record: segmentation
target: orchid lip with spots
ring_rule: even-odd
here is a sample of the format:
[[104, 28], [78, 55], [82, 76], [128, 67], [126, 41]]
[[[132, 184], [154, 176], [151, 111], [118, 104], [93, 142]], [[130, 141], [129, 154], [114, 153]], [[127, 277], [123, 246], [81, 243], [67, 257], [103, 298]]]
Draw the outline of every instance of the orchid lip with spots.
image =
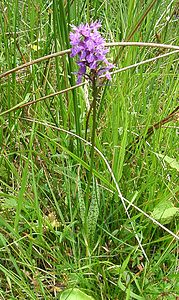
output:
[[75, 57], [77, 54], [78, 58], [77, 65], [80, 67], [77, 73], [78, 77], [77, 83], [81, 83], [83, 77], [88, 77], [90, 80], [92, 75], [98, 76], [104, 74], [109, 81], [111, 78], [109, 71], [111, 69], [115, 66], [107, 60], [106, 55], [108, 53], [108, 49], [105, 48], [105, 41], [98, 30], [101, 26], [100, 22], [94, 22], [90, 24], [81, 24], [77, 27], [72, 24], [72, 30], [73, 30], [70, 34], [70, 42], [72, 46], [71, 53], [71, 57]]

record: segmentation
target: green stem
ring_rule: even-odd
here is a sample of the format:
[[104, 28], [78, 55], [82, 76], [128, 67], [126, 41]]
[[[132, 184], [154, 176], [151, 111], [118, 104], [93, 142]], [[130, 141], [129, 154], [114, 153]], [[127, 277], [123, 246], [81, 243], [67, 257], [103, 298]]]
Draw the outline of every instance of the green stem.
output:
[[88, 179], [88, 184], [86, 192], [86, 205], [87, 203], [86, 210], [86, 214], [88, 214], [89, 206], [89, 194], [91, 181], [92, 177], [94, 161], [94, 151], [95, 143], [96, 125], [96, 116], [97, 110], [96, 106], [97, 102], [98, 92], [97, 84], [96, 80], [96, 76], [95, 75], [92, 81], [92, 89], [93, 101], [92, 105], [93, 111], [93, 125], [92, 130], [91, 143], [92, 145], [90, 155], [91, 161], [90, 165], [90, 169]]

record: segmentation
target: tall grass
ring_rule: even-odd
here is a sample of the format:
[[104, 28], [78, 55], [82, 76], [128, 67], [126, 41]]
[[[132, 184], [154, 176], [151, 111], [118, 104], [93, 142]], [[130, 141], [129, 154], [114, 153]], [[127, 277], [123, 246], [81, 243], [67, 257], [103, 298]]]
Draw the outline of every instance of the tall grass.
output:
[[[76, 66], [74, 60], [67, 54], [40, 61], [1, 78], [0, 87], [0, 236], [0, 299], [58, 299], [62, 290], [68, 287], [77, 287], [98, 299], [176, 299], [178, 295], [177, 265], [178, 261], [177, 241], [178, 229], [177, 215], [178, 203], [178, 111], [161, 126], [153, 126], [158, 122], [164, 120], [178, 105], [177, 53], [146, 63], [115, 74], [109, 85], [102, 80], [99, 103], [97, 103], [97, 124], [92, 179], [89, 188], [89, 202], [87, 206], [85, 196], [90, 168], [92, 113], [89, 117], [87, 141], [85, 135], [89, 104], [92, 100], [91, 87], [86, 85], [60, 92], [76, 84]], [[1, 74], [17, 66], [58, 51], [68, 49], [70, 25], [99, 19], [102, 23], [102, 33], [107, 42], [125, 41], [150, 42], [178, 45], [177, 25], [177, 3], [173, 1], [85, 1], [19, 1], [2, 0], [0, 4], [0, 70]], [[110, 47], [109, 59], [115, 62], [117, 70], [166, 53], [167, 49], [131, 46], [132, 47]], [[173, 158], [173, 164], [166, 162], [166, 157]], [[154, 129], [149, 137], [148, 130], [152, 125]]]

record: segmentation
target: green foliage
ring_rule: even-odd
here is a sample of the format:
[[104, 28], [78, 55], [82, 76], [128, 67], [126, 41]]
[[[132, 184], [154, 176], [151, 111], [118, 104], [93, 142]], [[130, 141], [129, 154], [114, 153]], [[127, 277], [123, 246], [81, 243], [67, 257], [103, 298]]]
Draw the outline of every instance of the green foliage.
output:
[[93, 241], [94, 241], [95, 233], [98, 219], [99, 215], [99, 210], [100, 196], [98, 184], [93, 179], [93, 184], [92, 197], [88, 213], [87, 221], [88, 233], [90, 236], [90, 240]]
[[162, 201], [156, 205], [152, 213], [152, 217], [157, 220], [161, 222], [162, 224], [166, 224], [172, 221], [174, 217], [178, 215], [179, 213], [179, 208], [175, 207], [174, 207], [173, 203], [169, 200], [167, 201]]
[[62, 293], [60, 297], [60, 300], [66, 300], [64, 299], [73, 300], [94, 300], [94, 298], [91, 298], [93, 297], [87, 295], [78, 289], [70, 289], [72, 290], [67, 290]]
[[161, 158], [169, 164], [171, 168], [175, 168], [178, 172], [179, 170], [179, 162], [174, 158], [168, 157], [170, 156], [160, 154], [156, 154], [157, 156]]
[[[93, 299], [88, 294], [97, 299], [106, 300], [117, 299], [176, 299], [178, 295], [177, 252], [179, 242], [159, 225], [163, 224], [172, 233], [178, 234], [179, 189], [178, 184], [178, 119], [174, 118], [157, 129], [151, 126], [165, 119], [178, 105], [177, 53], [114, 75], [109, 85], [101, 82], [100, 96], [97, 102], [96, 146], [100, 151], [94, 151], [94, 161], [88, 202], [85, 200], [90, 168], [92, 113], [90, 116], [86, 142], [85, 135], [88, 113], [88, 106], [92, 101], [91, 86], [79, 87], [68, 92], [51, 95], [74, 85], [76, 81], [75, 72], [77, 68], [72, 58], [68, 55], [42, 60], [0, 79], [0, 289], [0, 299], [64, 299], [69, 290], [78, 294], [78, 299]], [[56, 1], [29, 0], [23, 1], [0, 0], [0, 70], [1, 74], [27, 62], [69, 48], [69, 37], [70, 25], [99, 19], [102, 23], [101, 32], [108, 42], [125, 40], [162, 43], [178, 45], [177, 20], [177, 2], [168, 0], [124, 1]], [[168, 49], [133, 47], [111, 47], [108, 56], [111, 61], [115, 61], [116, 69], [125, 67], [164, 54]], [[114, 182], [102, 155], [107, 159], [123, 197], [129, 200], [125, 210], [118, 196]], [[136, 210], [133, 204], [157, 220], [158, 225]], [[136, 238], [137, 234], [149, 261], [145, 259], [144, 254]], [[155, 129], [149, 138], [147, 133], [150, 126]], [[130, 221], [125, 213], [127, 209], [130, 215]]]

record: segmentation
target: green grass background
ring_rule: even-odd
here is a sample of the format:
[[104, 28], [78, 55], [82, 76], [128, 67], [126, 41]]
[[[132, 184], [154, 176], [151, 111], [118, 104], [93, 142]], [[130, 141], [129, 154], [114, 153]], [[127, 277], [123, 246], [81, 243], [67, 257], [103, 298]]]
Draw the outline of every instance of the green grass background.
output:
[[[35, 104], [11, 111], [18, 103], [31, 101], [74, 85], [77, 81], [74, 73], [76, 69], [75, 60], [63, 55], [28, 67], [1, 79], [0, 84], [0, 299], [59, 299], [62, 290], [69, 287], [79, 288], [97, 300], [138, 299], [176, 299], [179, 294], [178, 256], [178, 241], [172, 236], [130, 205], [129, 209], [131, 220], [127, 215], [105, 162], [99, 153], [95, 152], [95, 163], [89, 198], [89, 212], [87, 216], [85, 193], [90, 162], [90, 146], [67, 131], [85, 138], [85, 130], [87, 115], [87, 100], [91, 102], [91, 89], [81, 87], [60, 95], [48, 98]], [[96, 137], [96, 146], [105, 157], [111, 167], [123, 196], [138, 207], [150, 215], [159, 203], [171, 203], [178, 208], [179, 195], [178, 172], [154, 153], [161, 153], [178, 160], [178, 126], [177, 119], [156, 130], [149, 139], [145, 140], [148, 128], [171, 113], [178, 105], [177, 55], [173, 54], [167, 57], [114, 75], [110, 84], [102, 87], [98, 109]], [[69, 39], [70, 25], [100, 20], [102, 24], [101, 32], [107, 42], [119, 41], [154, 42], [178, 45], [178, 1], [164, 0], [93, 1], [59, 0], [48, 1], [42, 0], [0, 0], [0, 73], [45, 55], [70, 48]], [[111, 47], [108, 56], [111, 62], [116, 60], [116, 67], [120, 68], [163, 54], [168, 51], [164, 49], [135, 47]], [[178, 230], [177, 216], [162, 222], [171, 231], [177, 234]], [[92, 118], [90, 117], [88, 133], [88, 141], [90, 141]], [[136, 238], [136, 233], [143, 247], [143, 252]], [[128, 150], [132, 144], [130, 156]], [[137, 136], [140, 142], [135, 143]]]

